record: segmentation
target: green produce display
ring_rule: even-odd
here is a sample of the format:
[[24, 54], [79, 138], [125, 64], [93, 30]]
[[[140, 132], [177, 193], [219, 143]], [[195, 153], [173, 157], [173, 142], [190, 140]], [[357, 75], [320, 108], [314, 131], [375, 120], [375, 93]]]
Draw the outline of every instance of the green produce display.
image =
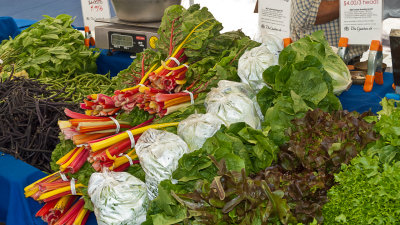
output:
[[323, 207], [323, 213], [325, 220], [325, 224], [400, 224], [400, 198], [398, 188], [400, 185], [400, 162], [391, 163], [381, 163], [377, 156], [361, 155], [351, 161], [350, 165], [343, 166], [342, 170], [339, 174], [335, 175], [335, 181], [339, 183], [328, 191], [329, 202]]
[[[219, 80], [224, 80], [241, 81], [237, 74], [237, 68], [239, 57], [247, 50], [259, 46], [260, 43], [253, 41], [241, 31], [233, 31], [220, 34], [222, 27], [221, 23], [216, 20], [207, 8], [202, 8], [198, 5], [193, 5], [187, 10], [180, 6], [176, 5], [167, 8], [158, 31], [160, 38], [157, 44], [158, 52], [148, 49], [141, 53], [137, 54], [136, 60], [127, 69], [120, 72], [113, 80], [117, 84], [116, 89], [119, 90], [126, 88], [138, 83], [143, 76], [143, 71], [148, 71], [151, 66], [165, 59], [181, 46], [188, 59], [189, 67], [185, 77], [185, 83], [181, 89], [200, 90], [205, 91], [217, 85]], [[165, 88], [161, 83], [156, 87], [161, 89]], [[197, 25], [201, 25], [201, 29], [193, 30]], [[192, 34], [189, 39], [185, 39], [190, 32]]]
[[15, 72], [26, 70], [30, 77], [50, 77], [55, 78], [72, 76], [76, 74], [81, 74], [90, 72], [95, 73], [97, 69], [96, 60], [99, 55], [96, 49], [88, 49], [84, 44], [84, 38], [82, 34], [71, 26], [73, 19], [68, 15], [62, 14], [54, 18], [47, 16], [23, 31], [13, 39], [5, 40], [0, 44], [0, 57], [3, 61], [3, 72], [10, 72], [12, 68], [12, 64], [15, 64]]
[[[146, 225], [191, 224], [245, 225], [256, 224], [400, 224], [400, 198], [397, 189], [400, 185], [400, 110], [397, 106], [398, 101], [382, 99], [381, 104], [383, 108], [378, 114], [343, 111], [341, 103], [336, 95], [348, 89], [351, 84], [350, 72], [325, 39], [322, 31], [318, 31], [289, 45], [279, 55], [279, 64], [266, 69], [262, 75], [266, 86], [255, 95], [264, 119], [261, 129], [255, 129], [243, 122], [223, 126], [197, 150], [183, 155], [179, 160], [171, 180], [163, 180], [158, 186], [158, 196], [148, 204]], [[98, 50], [85, 47], [82, 34], [71, 27], [72, 19], [69, 15], [60, 15], [55, 18], [46, 16], [13, 39], [3, 41], [0, 46], [0, 57], [4, 62], [0, 68], [0, 77], [7, 77], [15, 67], [15, 76], [29, 76], [59, 91], [58, 98], [69, 97], [75, 103], [79, 101], [86, 114], [65, 110], [69, 120], [60, 121], [59, 143], [52, 152], [51, 170], [64, 172], [68, 179], [76, 178], [79, 192], [73, 194], [71, 186], [58, 172], [25, 188], [25, 195], [39, 202], [45, 199], [50, 203], [41, 209], [40, 214], [45, 221], [52, 215], [58, 221], [79, 224], [93, 207], [87, 191], [88, 181], [93, 173], [104, 169], [128, 172], [144, 182], [153, 169], [142, 169], [143, 158], [137, 157], [134, 146], [141, 141], [141, 136], [148, 128], [161, 129], [177, 134], [178, 123], [191, 115], [206, 113], [205, 98], [220, 80], [240, 81], [237, 71], [239, 59], [244, 52], [260, 45], [245, 35], [241, 30], [221, 33], [222, 26], [207, 9], [195, 4], [187, 9], [177, 5], [166, 8], [158, 33], [157, 49], [148, 49], [138, 54], [132, 64], [111, 80], [108, 75], [95, 74]], [[83, 195], [83, 199], [66, 207], [70, 219], [53, 214], [58, 205], [64, 202], [72, 195]], [[163, 158], [153, 164], [169, 164], [172, 160]], [[42, 187], [54, 187], [54, 192]], [[231, 91], [233, 84], [224, 91]], [[191, 137], [193, 132], [186, 132]]]

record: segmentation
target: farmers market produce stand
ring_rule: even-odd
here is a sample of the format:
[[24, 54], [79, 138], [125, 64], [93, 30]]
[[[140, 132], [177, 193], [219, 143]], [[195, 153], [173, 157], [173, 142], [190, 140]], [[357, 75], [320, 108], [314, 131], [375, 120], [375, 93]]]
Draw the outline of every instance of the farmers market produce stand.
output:
[[[264, 47], [238, 31], [220, 33], [222, 26], [207, 9], [194, 5], [188, 9], [175, 5], [166, 10], [159, 34], [156, 50], [149, 48], [136, 55], [137, 59], [125, 70], [121, 71], [111, 84], [106, 84], [103, 89], [87, 93], [80, 106], [85, 112], [67, 109], [63, 111], [66, 117], [58, 121], [60, 131], [59, 142], [52, 152], [50, 166], [54, 173], [46, 175], [34, 168], [17, 164], [5, 154], [0, 159], [24, 168], [23, 174], [8, 172], [19, 170], [6, 162], [0, 176], [13, 199], [5, 198], [1, 210], [8, 213], [0, 220], [6, 220], [8, 224], [37, 224], [36, 219], [31, 220], [36, 211], [43, 221], [61, 224], [85, 222], [93, 208], [99, 221], [137, 221], [157, 224], [188, 222], [218, 224], [222, 218], [227, 223], [237, 223], [256, 220], [274, 223], [325, 221], [368, 219], [370, 218], [353, 218], [352, 207], [344, 211], [342, 202], [348, 197], [355, 203], [366, 196], [355, 196], [350, 192], [336, 190], [348, 190], [352, 182], [347, 173], [353, 173], [362, 178], [365, 174], [352, 166], [367, 161], [377, 171], [367, 176], [390, 177], [400, 171], [400, 164], [390, 164], [400, 158], [397, 153], [397, 130], [387, 130], [388, 126], [398, 127], [400, 112], [390, 100], [382, 99], [383, 109], [378, 117], [368, 112], [362, 114], [344, 111], [337, 95], [342, 93], [342, 103], [346, 110], [345, 96], [353, 90], [362, 92], [362, 87], [355, 85], [346, 91], [352, 81], [346, 66], [332, 50], [320, 30], [293, 43], [282, 50], [275, 63], [269, 64], [253, 78], [266, 84], [257, 92], [237, 76], [242, 55]], [[378, 212], [384, 202], [380, 195], [372, 201]], [[378, 104], [380, 97], [375, 93], [363, 93], [365, 102], [371, 97], [379, 98], [373, 102]], [[115, 178], [125, 171], [123, 181], [129, 181], [129, 188]], [[14, 214], [16, 204], [20, 204], [17, 209], [24, 210], [25, 218]], [[69, 17], [63, 15], [58, 18], [45, 18], [58, 23]], [[368, 182], [367, 187], [373, 190], [375, 180], [361, 179]], [[377, 183], [378, 193], [387, 193], [383, 186]], [[32, 199], [38, 202], [45, 202], [38, 211]], [[386, 73], [384, 78], [390, 86], [392, 76]], [[18, 82], [20, 78], [6, 78], [6, 82]], [[393, 213], [396, 208], [389, 205], [387, 213]], [[123, 210], [123, 201], [133, 206]], [[342, 179], [335, 182], [334, 177], [343, 169], [339, 175]], [[8, 58], [8, 69], [12, 66], [13, 58]], [[36, 63], [32, 73], [41, 69]], [[126, 41], [119, 36], [115, 43]], [[388, 181], [395, 185], [398, 179]], [[126, 198], [128, 194], [134, 194], [133, 198]], [[112, 192], [124, 195], [120, 198]], [[72, 73], [74, 79], [80, 75]], [[386, 85], [381, 88], [386, 93]]]

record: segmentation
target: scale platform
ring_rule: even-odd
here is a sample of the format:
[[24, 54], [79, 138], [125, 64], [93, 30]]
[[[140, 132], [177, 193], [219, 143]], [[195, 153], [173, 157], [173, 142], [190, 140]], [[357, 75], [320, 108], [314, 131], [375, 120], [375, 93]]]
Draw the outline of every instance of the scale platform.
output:
[[155, 49], [156, 45], [155, 44], [159, 37], [157, 33], [159, 27], [161, 22], [142, 23], [138, 23], [126, 21], [121, 20], [116, 17], [112, 17], [114, 18], [106, 19], [96, 20], [96, 22], [103, 24], [95, 27], [96, 47], [103, 49], [109, 49], [110, 52], [115, 51], [119, 51], [128, 52], [134, 54], [144, 51], [146, 48], [150, 48]]

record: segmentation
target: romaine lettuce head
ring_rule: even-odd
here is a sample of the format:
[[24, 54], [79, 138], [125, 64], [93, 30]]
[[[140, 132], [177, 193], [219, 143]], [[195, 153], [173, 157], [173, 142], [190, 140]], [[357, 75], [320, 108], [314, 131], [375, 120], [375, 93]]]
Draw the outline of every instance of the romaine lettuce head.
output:
[[[332, 79], [333, 91], [334, 94], [338, 95], [349, 88], [352, 82], [350, 73], [346, 65], [342, 60], [331, 48], [324, 36], [324, 31], [318, 31], [310, 35], [305, 37], [293, 43], [283, 50], [279, 59], [279, 64], [282, 66], [288, 63], [296, 63], [304, 60], [307, 56], [311, 55], [317, 58], [322, 64], [324, 70], [328, 72]], [[294, 55], [290, 52], [295, 52], [297, 56], [293, 59], [288, 60], [285, 56]]]

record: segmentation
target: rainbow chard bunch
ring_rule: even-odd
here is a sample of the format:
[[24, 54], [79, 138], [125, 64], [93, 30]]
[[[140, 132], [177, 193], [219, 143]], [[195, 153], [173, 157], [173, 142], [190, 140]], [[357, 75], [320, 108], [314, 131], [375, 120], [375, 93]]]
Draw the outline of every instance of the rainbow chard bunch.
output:
[[40, 216], [46, 223], [55, 225], [74, 224], [81, 225], [85, 224], [89, 216], [90, 211], [84, 208], [85, 200], [78, 196], [82, 196], [82, 189], [84, 185], [80, 183], [75, 183], [74, 178], [70, 179], [60, 172], [56, 172], [45, 177], [25, 187], [24, 191], [26, 197], [32, 197], [34, 200], [44, 202], [44, 206], [36, 213], [36, 217]]
[[[111, 108], [116, 109], [121, 109], [126, 113], [133, 111], [136, 107], [149, 113], [162, 117], [190, 105], [200, 93], [209, 89], [222, 79], [239, 80], [236, 71], [238, 60], [245, 50], [260, 45], [251, 40], [240, 31], [219, 34], [222, 26], [206, 8], [202, 8], [198, 5], [193, 5], [188, 10], [179, 5], [175, 5], [166, 9], [165, 13], [158, 31], [160, 38], [157, 43], [158, 52], [148, 49], [137, 55], [136, 59], [129, 68], [119, 73], [113, 80], [118, 86], [113, 96], [107, 97], [112, 99], [113, 104]], [[89, 96], [82, 105], [83, 109], [95, 110], [88, 112], [92, 115], [112, 115], [105, 110], [96, 111], [99, 101]]]

